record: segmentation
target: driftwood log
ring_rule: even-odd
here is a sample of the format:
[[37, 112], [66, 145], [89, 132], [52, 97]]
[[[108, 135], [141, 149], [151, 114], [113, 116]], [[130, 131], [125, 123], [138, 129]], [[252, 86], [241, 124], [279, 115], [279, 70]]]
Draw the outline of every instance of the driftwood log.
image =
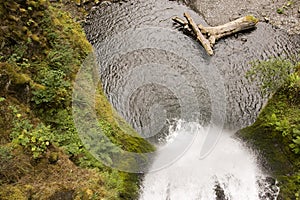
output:
[[239, 18], [226, 24], [213, 27], [206, 27], [200, 24], [197, 25], [188, 13], [184, 13], [185, 20], [178, 17], [177, 16], [172, 18], [172, 20], [179, 24], [186, 30], [194, 34], [199, 42], [200, 42], [206, 51], [209, 55], [213, 55], [213, 46], [217, 40], [218, 40], [223, 37], [231, 35], [238, 32], [246, 30], [255, 28], [256, 25], [258, 21], [259, 20], [252, 16], [247, 16]]

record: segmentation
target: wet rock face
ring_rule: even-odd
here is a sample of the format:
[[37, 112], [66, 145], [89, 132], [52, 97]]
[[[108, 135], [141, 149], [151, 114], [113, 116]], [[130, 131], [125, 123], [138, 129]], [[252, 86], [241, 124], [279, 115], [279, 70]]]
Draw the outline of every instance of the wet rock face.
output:
[[266, 22], [288, 31], [288, 33], [295, 34], [300, 34], [300, 1], [295, 1], [291, 2], [284, 0], [241, 0], [237, 2], [236, 0], [187, 0], [186, 3], [203, 16], [209, 25], [213, 26], [225, 23], [239, 17], [246, 15], [253, 15], [259, 18], [261, 22]]
[[270, 177], [266, 177], [265, 180], [263, 180], [259, 182], [258, 183], [259, 188], [261, 189], [259, 197], [260, 199], [264, 199], [273, 200], [277, 199], [277, 195], [275, 194], [279, 194], [279, 188], [278, 183], [274, 178]]
[[228, 200], [228, 198], [226, 198], [224, 190], [220, 185], [219, 183], [216, 183], [215, 188], [214, 188], [216, 196], [216, 200]]
[[[279, 193], [280, 188], [279, 190], [278, 182], [273, 178], [271, 177], [267, 177], [263, 179], [259, 179], [259, 180], [257, 183], [259, 190], [259, 199], [262, 200], [276, 200]], [[214, 189], [216, 197], [216, 200], [226, 200], [230, 199], [230, 198], [226, 196], [224, 189], [220, 184], [221, 183], [216, 182]]]

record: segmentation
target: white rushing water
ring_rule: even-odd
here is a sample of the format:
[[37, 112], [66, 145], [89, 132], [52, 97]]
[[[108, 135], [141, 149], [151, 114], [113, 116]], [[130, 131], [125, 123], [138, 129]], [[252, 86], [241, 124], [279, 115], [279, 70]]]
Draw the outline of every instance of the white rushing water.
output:
[[[142, 190], [140, 197], [141, 200], [209, 200], [217, 199], [242, 200], [275, 199], [279, 190], [275, 185], [271, 186], [265, 180], [266, 176], [262, 173], [257, 164], [256, 156], [251, 152], [239, 141], [231, 136], [234, 134], [227, 132], [223, 132], [212, 152], [208, 156], [203, 159], [199, 159], [201, 147], [208, 131], [196, 123], [188, 123], [180, 121], [167, 139], [167, 143], [159, 148], [168, 148], [171, 143], [176, 143], [176, 140], [182, 140], [183, 138], [190, 139], [194, 138], [192, 145], [188, 149], [176, 162], [159, 170], [157, 168], [159, 160], [164, 160], [163, 156], [168, 156], [168, 154], [158, 155], [156, 161], [154, 161], [152, 168], [149, 173], [145, 175]], [[219, 190], [217, 198], [216, 185], [218, 185]], [[171, 152], [174, 150], [174, 148], [169, 148]]]

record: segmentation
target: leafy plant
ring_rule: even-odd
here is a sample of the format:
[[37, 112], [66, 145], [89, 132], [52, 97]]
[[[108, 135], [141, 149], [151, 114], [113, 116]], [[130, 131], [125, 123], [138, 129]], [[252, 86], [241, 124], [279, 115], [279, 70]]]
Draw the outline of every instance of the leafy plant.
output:
[[266, 121], [266, 126], [272, 128], [272, 130], [279, 132], [282, 136], [288, 138], [289, 144], [289, 146], [295, 154], [300, 154], [300, 125], [296, 124], [294, 123], [296, 122], [291, 123], [287, 118], [280, 116], [282, 117], [277, 117], [275, 113], [271, 114], [273, 115], [267, 116]]
[[21, 119], [21, 114], [17, 113], [17, 112], [16, 108], [15, 110], [14, 108], [15, 118], [13, 122], [13, 126], [12, 131], [10, 135], [14, 144], [17, 144], [22, 146], [31, 152], [33, 156], [33, 158], [37, 158], [41, 156], [45, 152], [52, 141], [54, 137], [51, 131], [50, 126], [46, 126], [42, 123], [40, 123], [35, 127], [32, 125], [28, 119]]
[[283, 4], [285, 5], [283, 5], [279, 8], [277, 8], [276, 12], [279, 14], [284, 14], [284, 10], [286, 10], [293, 6], [294, 2], [292, 1], [288, 1]]
[[279, 8], [277, 10], [278, 15], [279, 14], [283, 14], [284, 12], [284, 11], [283, 7]]
[[39, 124], [35, 129], [29, 130], [24, 129], [20, 132], [15, 131], [12, 133], [13, 143], [19, 144], [32, 152], [33, 158], [37, 158], [41, 156], [47, 149], [47, 148], [50, 144], [51, 140], [53, 137], [52, 133], [49, 126], [46, 126], [42, 124]]
[[299, 128], [295, 128], [292, 130], [292, 134], [294, 139], [292, 141], [294, 142], [289, 145], [289, 147], [292, 148], [292, 149], [296, 154], [300, 154], [300, 126]]
[[279, 58], [272, 58], [266, 61], [256, 61], [252, 63], [252, 68], [247, 72], [246, 77], [252, 81], [254, 81], [256, 84], [261, 86], [261, 90], [262, 94], [266, 95], [267, 94], [276, 92], [280, 87], [291, 86], [296, 83], [299, 79], [299, 76], [298, 76], [293, 73], [296, 69], [297, 64], [296, 66], [290, 61], [285, 59]]
[[274, 130], [279, 131], [282, 135], [283, 136], [287, 136], [290, 132], [291, 125], [290, 124], [288, 120], [284, 118], [285, 119], [279, 120], [277, 117], [275, 113], [274, 113], [269, 117], [268, 115], [267, 122], [267, 126], [269, 126], [273, 128]]
[[288, 84], [289, 82], [288, 88], [294, 90], [298, 91], [300, 87], [300, 75], [299, 77], [298, 73], [294, 73], [290, 75], [288, 79]]
[[[12, 122], [3, 133], [7, 138], [7, 142], [12, 142], [14, 156], [17, 162], [11, 160], [14, 164], [23, 159], [28, 161], [28, 153], [34, 158], [41, 158], [51, 145], [65, 149], [64, 153], [76, 164], [83, 167], [96, 168], [98, 175], [106, 176], [103, 171], [108, 172], [104, 184], [106, 189], [94, 192], [93, 198], [104, 198], [111, 199], [107, 193], [113, 191], [114, 199], [118, 199], [122, 196], [126, 199], [131, 199], [138, 194], [138, 183], [136, 174], [128, 174], [109, 169], [96, 159], [83, 145], [79, 137], [73, 121], [71, 103], [73, 82], [82, 62], [92, 50], [91, 46], [88, 42], [80, 25], [75, 23], [67, 13], [51, 6], [49, 1], [41, 0], [19, 1], [7, 0], [0, 3], [1, 26], [4, 27], [0, 35], [1, 45], [0, 60], [7, 65], [5, 70], [14, 85], [28, 84], [31, 102], [21, 102], [13, 95], [19, 92], [14, 89], [18, 87], [11, 87], [12, 93], [4, 93], [7, 97], [1, 104], [1, 113], [10, 114], [5, 118]], [[104, 97], [100, 102], [96, 103], [102, 116], [103, 121], [96, 125], [108, 135], [117, 145], [138, 151], [149, 149], [150, 145], [143, 140], [131, 139], [115, 125], [112, 126], [108, 118], [113, 118], [107, 101]], [[100, 140], [90, 140], [96, 151], [111, 152], [115, 150], [113, 145]], [[26, 169], [27, 162], [19, 166], [24, 169], [21, 173], [28, 177], [28, 186], [35, 180], [35, 174], [30, 167]], [[110, 163], [110, 155], [103, 153], [101, 158]], [[75, 175], [82, 176], [87, 169], [79, 169], [80, 173]], [[51, 185], [48, 179], [44, 181], [42, 187]], [[0, 157], [9, 155], [0, 149]], [[92, 129], [92, 136], [97, 137], [98, 133]], [[79, 187], [77, 181], [71, 188]], [[41, 185], [37, 184], [36, 191], [41, 189]], [[3, 188], [0, 184], [0, 200]], [[3, 107], [13, 105], [10, 110]], [[16, 186], [22, 188], [21, 184], [16, 182]], [[58, 0], [58, 7], [63, 4]], [[48, 172], [53, 173], [48, 169], [42, 169]], [[10, 163], [5, 162], [11, 169]], [[61, 159], [68, 159], [63, 155]], [[39, 198], [48, 198], [43, 195]], [[17, 170], [11, 170], [14, 174]], [[58, 180], [64, 183], [66, 180]], [[57, 168], [58, 164], [52, 167]], [[78, 167], [71, 165], [76, 169]], [[99, 185], [98, 181], [95, 185]]]
[[287, 60], [279, 58], [273, 58], [266, 61], [255, 61], [251, 70], [247, 73], [247, 77], [254, 81], [258, 85], [261, 87], [262, 94], [268, 94], [273, 93], [273, 95], [266, 106], [261, 112], [255, 124], [245, 129], [247, 137], [253, 138], [257, 147], [261, 149], [266, 158], [273, 169], [276, 176], [281, 183], [280, 187], [281, 191], [280, 195], [286, 199], [299, 199], [300, 192], [299, 188], [300, 184], [299, 168], [300, 164], [300, 103], [299, 99], [300, 95], [300, 67], [299, 62], [295, 64]]
[[68, 99], [69, 94], [68, 93], [70, 89], [71, 83], [65, 80], [65, 75], [62, 71], [58, 70], [46, 70], [40, 72], [41, 79], [39, 82], [46, 88], [39, 88], [32, 92], [33, 95], [32, 100], [37, 105], [45, 106], [44, 104], [52, 105], [54, 107], [64, 106], [66, 102], [67, 101], [71, 99]]

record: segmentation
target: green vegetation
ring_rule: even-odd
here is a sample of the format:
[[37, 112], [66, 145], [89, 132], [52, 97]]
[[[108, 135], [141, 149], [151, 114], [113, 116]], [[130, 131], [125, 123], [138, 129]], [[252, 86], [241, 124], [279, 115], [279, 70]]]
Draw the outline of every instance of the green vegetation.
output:
[[[59, 2], [52, 6], [47, 0], [16, 0], [0, 1], [0, 25], [1, 29], [0, 38], [0, 143], [0, 199], [57, 199], [61, 196], [69, 196], [75, 199], [133, 199], [137, 197], [139, 179], [138, 175], [121, 172], [108, 168], [94, 158], [82, 144], [75, 127], [72, 115], [72, 89], [76, 75], [83, 61], [92, 50], [80, 25], [74, 22], [68, 13], [64, 11], [73, 8]], [[153, 151], [153, 147], [141, 138], [131, 129], [133, 136], [127, 134], [118, 126], [122, 119], [116, 117], [109, 103], [103, 94], [100, 83], [97, 85], [96, 106], [97, 116], [99, 121], [98, 125], [115, 144], [125, 150], [136, 152], [146, 152]]]
[[296, 70], [296, 65], [289, 61], [281, 58], [272, 58], [267, 61], [257, 61], [252, 63], [252, 68], [248, 72], [246, 76], [260, 86], [262, 94], [265, 95], [271, 93], [275, 93], [279, 88], [283, 88], [287, 89], [288, 88], [297, 90], [298, 84], [300, 79], [297, 73], [292, 73]]
[[246, 20], [250, 22], [254, 22], [255, 24], [258, 23], [259, 20], [253, 16], [251, 15], [247, 15], [246, 18]]
[[283, 14], [284, 13], [284, 9], [282, 7], [280, 8], [279, 8], [276, 10], [278, 14]]
[[50, 144], [51, 141], [53, 141], [53, 132], [51, 132], [50, 126], [46, 126], [42, 123], [38, 124], [34, 129], [32, 124], [30, 124], [29, 120], [25, 119], [19, 119], [21, 116], [21, 114], [16, 114], [17, 120], [13, 120], [13, 126], [12, 131], [10, 135], [13, 144], [20, 145], [29, 150], [32, 154], [34, 159], [35, 159], [41, 156], [46, 152], [47, 148]]
[[289, 9], [289, 8], [293, 7], [294, 2], [292, 1], [286, 1], [282, 7], [278, 8], [277, 8], [276, 12], [279, 14], [284, 14], [284, 11]]
[[274, 93], [272, 97], [262, 111], [254, 124], [240, 131], [239, 135], [260, 151], [268, 163], [264, 165], [280, 182], [281, 191], [280, 196], [284, 199], [299, 199], [300, 191], [300, 106], [300, 82], [299, 73], [300, 67], [299, 63], [293, 64], [289, 61], [286, 60], [280, 59], [271, 59], [268, 61], [257, 62], [249, 73], [248, 75], [253, 78], [256, 77], [262, 80], [262, 89], [263, 93], [267, 92]]

